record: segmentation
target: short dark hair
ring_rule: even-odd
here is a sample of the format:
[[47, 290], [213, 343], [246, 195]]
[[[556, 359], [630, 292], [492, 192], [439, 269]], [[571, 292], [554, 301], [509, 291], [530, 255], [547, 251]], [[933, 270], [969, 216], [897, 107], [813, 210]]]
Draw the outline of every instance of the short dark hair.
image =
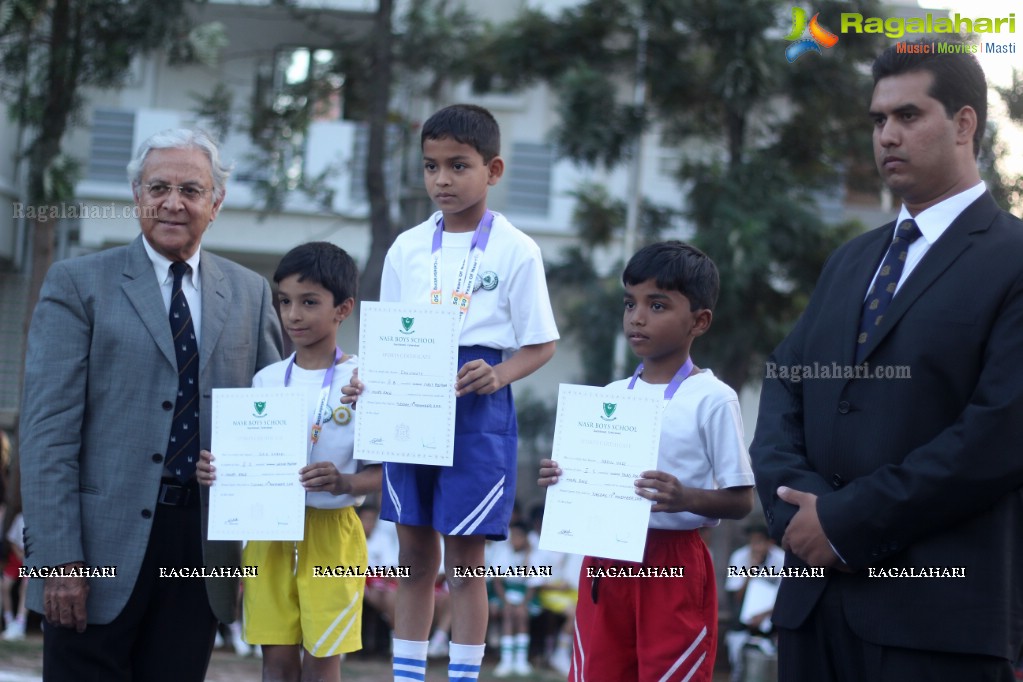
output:
[[766, 524], [759, 522], [749, 524], [745, 527], [744, 531], [747, 536], [758, 534], [762, 535], [766, 537], [770, 537], [769, 530]]
[[985, 130], [987, 115], [987, 85], [984, 73], [976, 57], [964, 43], [951, 41], [919, 40], [908, 44], [926, 46], [920, 51], [909, 49], [900, 51], [898, 44], [894, 44], [881, 53], [873, 63], [872, 70], [874, 86], [883, 78], [918, 71], [927, 71], [933, 75], [933, 82], [928, 94], [942, 104], [950, 119], [964, 106], [971, 106], [977, 114], [977, 127], [973, 139], [974, 157], [978, 156]]
[[623, 272], [622, 281], [627, 287], [652, 279], [660, 289], [678, 291], [688, 298], [693, 312], [703, 309], [713, 310], [720, 291], [720, 278], [716, 265], [708, 256], [695, 247], [677, 240], [670, 240], [652, 244], [641, 249], [632, 256]]
[[528, 535], [530, 529], [528, 525], [523, 521], [519, 520], [517, 521], [512, 521], [509, 525], [509, 530], [516, 529], [522, 531], [524, 534]]
[[297, 274], [299, 281], [312, 281], [330, 291], [333, 296], [335, 306], [339, 305], [349, 298], [356, 298], [358, 283], [358, 267], [348, 253], [334, 244], [322, 241], [305, 243], [295, 247], [283, 256], [273, 276], [273, 281], [278, 284], [287, 277]]
[[441, 109], [428, 118], [423, 126], [421, 134], [421, 146], [428, 140], [451, 138], [460, 143], [469, 145], [476, 149], [487, 163], [500, 154], [500, 130], [496, 120], [490, 111], [477, 105], [469, 104], [455, 104]]

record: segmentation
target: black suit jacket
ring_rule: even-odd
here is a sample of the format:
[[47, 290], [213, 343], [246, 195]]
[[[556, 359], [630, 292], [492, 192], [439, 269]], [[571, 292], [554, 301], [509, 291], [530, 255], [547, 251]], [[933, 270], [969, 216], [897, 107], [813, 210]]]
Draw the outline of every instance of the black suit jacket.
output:
[[[827, 263], [805, 313], [768, 361], [751, 457], [771, 534], [780, 540], [797, 508], [780, 500], [775, 492], [780, 484], [818, 495], [818, 512], [827, 537], [856, 573], [841, 577], [844, 613], [851, 628], [863, 639], [884, 645], [1015, 658], [1023, 641], [1023, 222], [998, 208], [987, 193], [970, 205], [935, 243], [899, 289], [869, 347], [866, 361], [871, 371], [910, 373], [906, 378], [854, 378], [854, 346], [865, 292], [892, 238], [894, 222], [860, 236], [837, 250]], [[772, 620], [781, 627], [797, 628], [811, 612], [831, 575], [824, 579], [783, 579]], [[868, 567], [963, 568], [965, 578], [870, 578]], [[770, 376], [773, 362], [776, 374], [793, 366], [816, 368], [818, 376], [798, 381]], [[804, 565], [790, 552], [786, 565]], [[841, 378], [821, 378], [824, 369]]]

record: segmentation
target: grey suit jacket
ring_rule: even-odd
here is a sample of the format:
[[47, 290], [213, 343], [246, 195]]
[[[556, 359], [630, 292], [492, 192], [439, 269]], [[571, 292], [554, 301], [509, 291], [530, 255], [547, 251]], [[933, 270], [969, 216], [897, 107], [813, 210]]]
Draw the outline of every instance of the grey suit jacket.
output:
[[[27, 566], [48, 567], [82, 560], [87, 567], [116, 566], [116, 578], [91, 578], [87, 606], [89, 623], [107, 624], [123, 610], [134, 587], [149, 538], [170, 430], [177, 387], [177, 370], [167, 313], [153, 269], [140, 235], [129, 245], [55, 263], [47, 274], [29, 331], [21, 425], [21, 462]], [[255, 273], [202, 250], [199, 268], [202, 294], [200, 365], [201, 448], [210, 449], [212, 387], [248, 387], [255, 372], [281, 358], [281, 333], [268, 282]], [[241, 545], [231, 542], [205, 542], [209, 495], [202, 491], [204, 556], [206, 566], [239, 566]], [[222, 578], [206, 579], [212, 612], [223, 622], [233, 621], [238, 582]], [[29, 588], [29, 607], [42, 612], [43, 579], [32, 579]]]

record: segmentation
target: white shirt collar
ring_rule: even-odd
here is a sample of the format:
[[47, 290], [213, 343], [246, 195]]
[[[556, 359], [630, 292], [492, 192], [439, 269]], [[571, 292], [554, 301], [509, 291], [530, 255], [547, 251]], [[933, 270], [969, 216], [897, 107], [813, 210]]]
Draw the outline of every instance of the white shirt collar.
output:
[[901, 209], [896, 222], [898, 226], [903, 220], [912, 219], [916, 222], [924, 238], [930, 246], [938, 239], [955, 219], [971, 204], [986, 192], [986, 184], [982, 181], [976, 185], [942, 201], [926, 209], [915, 216], [911, 216], [904, 203]]
[[[161, 285], [166, 282], [168, 278], [172, 277], [170, 270], [171, 261], [163, 255], [156, 251], [143, 234], [142, 241], [148, 256], [154, 268], [158, 281]], [[186, 275], [186, 279], [192, 283], [193, 288], [199, 289], [199, 282], [200, 246], [190, 258], [185, 261], [190, 267], [190, 272]]]

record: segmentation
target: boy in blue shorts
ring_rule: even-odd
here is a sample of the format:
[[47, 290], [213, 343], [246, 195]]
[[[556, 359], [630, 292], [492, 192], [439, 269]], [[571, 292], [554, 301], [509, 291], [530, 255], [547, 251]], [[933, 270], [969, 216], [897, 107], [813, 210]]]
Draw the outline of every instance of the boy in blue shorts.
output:
[[[263, 647], [263, 682], [310, 680], [339, 682], [341, 654], [361, 649], [361, 620], [365, 577], [322, 577], [323, 568], [367, 566], [366, 534], [353, 507], [360, 505], [366, 494], [381, 490], [381, 466], [353, 459], [353, 409], [340, 403], [341, 390], [356, 367], [357, 359], [336, 346], [337, 329], [354, 309], [358, 267], [345, 251], [327, 242], [310, 242], [292, 249], [282, 259], [274, 275], [283, 326], [296, 349], [290, 358], [262, 369], [253, 379], [253, 387], [292, 386], [306, 388], [309, 416], [309, 463], [297, 473], [306, 491], [305, 528], [303, 541], [249, 541], [243, 551], [243, 565], [258, 567], [258, 575], [244, 578], [245, 640]], [[212, 485], [215, 478], [214, 456], [203, 450], [197, 476], [201, 484]]]
[[[505, 540], [515, 492], [517, 429], [510, 384], [534, 372], [552, 357], [558, 335], [549, 300], [540, 249], [533, 240], [486, 207], [487, 192], [503, 175], [498, 124], [489, 111], [478, 106], [461, 104], [441, 109], [425, 122], [421, 135], [426, 190], [440, 210], [420, 225], [401, 233], [387, 254], [381, 282], [381, 301], [456, 305], [461, 311], [454, 457], [452, 467], [385, 463], [381, 517], [398, 523], [400, 564], [410, 567], [411, 578], [399, 581], [394, 632], [394, 680], [424, 680], [435, 582], [440, 562], [440, 536], [444, 537], [444, 561], [449, 582], [452, 613], [449, 679], [477, 680], [489, 615], [484, 577], [463, 577], [455, 568], [483, 567], [485, 538]], [[345, 393], [353, 402], [363, 386], [355, 375]]]
[[[689, 355], [692, 342], [708, 330], [720, 287], [716, 265], [702, 252], [677, 240], [645, 246], [631, 258], [624, 271], [624, 330], [631, 348], [642, 361], [632, 378], [611, 383], [608, 387], [663, 397], [664, 407], [657, 470], [643, 472], [635, 482], [636, 494], [653, 502], [642, 566], [659, 570], [684, 567], [683, 577], [601, 578], [600, 574], [621, 574], [620, 568], [638, 566], [631, 562], [585, 557], [580, 575], [573, 657], [568, 680], [614, 680], [618, 682], [711, 682], [717, 642], [717, 603], [714, 569], [698, 529], [719, 525], [720, 518], [742, 519], [752, 510], [754, 481], [743, 436], [738, 397], [708, 369], [695, 368]], [[555, 485], [563, 472], [553, 460], [541, 460], [539, 485]]]

